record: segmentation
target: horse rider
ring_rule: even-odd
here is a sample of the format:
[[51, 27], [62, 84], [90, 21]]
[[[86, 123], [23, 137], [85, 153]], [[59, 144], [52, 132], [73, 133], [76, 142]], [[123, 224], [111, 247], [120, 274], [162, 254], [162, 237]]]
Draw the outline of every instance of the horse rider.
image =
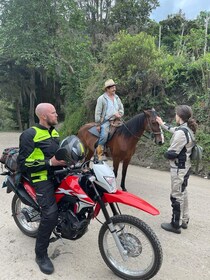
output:
[[98, 97], [96, 106], [95, 111], [95, 122], [100, 125], [99, 130], [100, 135], [99, 137], [98, 144], [96, 150], [98, 157], [99, 160], [106, 160], [106, 158], [104, 154], [104, 147], [106, 142], [107, 142], [110, 126], [110, 121], [112, 121], [116, 119], [120, 119], [124, 114], [124, 108], [120, 98], [119, 97], [115, 92], [116, 92], [116, 86], [115, 82], [111, 79], [107, 79], [109, 80], [105, 81], [104, 88], [104, 93], [100, 96]]

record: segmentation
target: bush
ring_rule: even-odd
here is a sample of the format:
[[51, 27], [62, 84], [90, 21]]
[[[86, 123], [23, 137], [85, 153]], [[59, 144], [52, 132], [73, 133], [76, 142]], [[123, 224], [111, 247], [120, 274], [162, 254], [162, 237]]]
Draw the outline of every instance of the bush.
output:
[[62, 138], [74, 134], [76, 135], [78, 131], [78, 130], [86, 121], [85, 115], [84, 112], [85, 111], [83, 106], [79, 107], [75, 104], [72, 104], [68, 106], [66, 111], [65, 120], [60, 130], [61, 139]]

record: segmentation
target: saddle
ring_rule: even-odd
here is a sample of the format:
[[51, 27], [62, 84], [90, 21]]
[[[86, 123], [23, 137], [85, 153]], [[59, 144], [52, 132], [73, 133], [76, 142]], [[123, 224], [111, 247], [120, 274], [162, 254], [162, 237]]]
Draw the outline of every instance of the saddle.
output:
[[[110, 123], [110, 128], [108, 136], [108, 142], [112, 138], [115, 132], [118, 127], [122, 126], [123, 122], [121, 120], [117, 119], [113, 120], [111, 120]], [[100, 133], [99, 135], [100, 124], [99, 126], [97, 123], [92, 123], [93, 125], [88, 131], [92, 134], [98, 138], [99, 138]]]

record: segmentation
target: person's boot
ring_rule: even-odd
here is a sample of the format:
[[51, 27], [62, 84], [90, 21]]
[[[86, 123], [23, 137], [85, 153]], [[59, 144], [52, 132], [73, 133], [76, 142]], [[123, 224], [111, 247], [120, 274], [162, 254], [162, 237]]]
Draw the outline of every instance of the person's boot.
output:
[[184, 221], [182, 222], [182, 226], [180, 226], [184, 229], [187, 229], [188, 227], [189, 219], [188, 221]]
[[36, 255], [36, 256], [35, 260], [39, 267], [42, 272], [46, 274], [52, 274], [54, 272], [54, 268], [53, 264], [47, 255], [45, 255], [41, 257]]
[[101, 161], [106, 161], [107, 159], [105, 155], [104, 154], [104, 147], [102, 145], [98, 145], [96, 149], [98, 157], [98, 160]]
[[172, 232], [178, 234], [182, 233], [181, 232], [181, 229], [180, 228], [176, 228], [170, 223], [162, 223], [161, 226], [161, 228], [167, 231]]

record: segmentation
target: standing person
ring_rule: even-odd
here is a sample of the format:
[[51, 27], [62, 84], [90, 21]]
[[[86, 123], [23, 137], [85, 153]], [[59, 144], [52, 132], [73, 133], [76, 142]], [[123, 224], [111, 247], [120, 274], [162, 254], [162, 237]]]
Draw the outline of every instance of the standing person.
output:
[[100, 124], [100, 135], [99, 137], [97, 149], [96, 149], [99, 160], [106, 160], [106, 157], [104, 155], [104, 146], [107, 141], [110, 125], [110, 121], [115, 119], [117, 118], [121, 118], [124, 114], [124, 108], [120, 98], [119, 97], [115, 92], [116, 92], [116, 86], [115, 82], [111, 79], [110, 79], [105, 82], [104, 89], [105, 92], [97, 99], [97, 102], [95, 110], [95, 122]]
[[[178, 234], [181, 233], [181, 228], [187, 229], [189, 220], [188, 199], [187, 186], [190, 173], [191, 164], [190, 157], [194, 143], [195, 138], [194, 134], [197, 128], [197, 124], [192, 117], [192, 110], [189, 106], [185, 105], [180, 105], [176, 107], [176, 116], [175, 116], [178, 127], [172, 127], [164, 123], [160, 117], [156, 118], [157, 122], [161, 125], [161, 127], [174, 134], [173, 135], [170, 142], [170, 146], [166, 152], [165, 157], [169, 160], [170, 164], [171, 182], [171, 195], [170, 195], [172, 210], [172, 216], [171, 223], [162, 223], [161, 226], [164, 230], [176, 233]], [[187, 138], [184, 131], [185, 130], [188, 135]]]
[[54, 270], [53, 264], [49, 258], [47, 252], [50, 236], [57, 223], [58, 211], [54, 193], [55, 185], [52, 178], [55, 166], [64, 166], [66, 162], [56, 160], [54, 155], [59, 147], [59, 135], [54, 126], [58, 123], [57, 118], [58, 116], [53, 105], [48, 103], [41, 103], [36, 106], [35, 113], [39, 119], [39, 123], [30, 128], [27, 129], [20, 135], [18, 163], [20, 171], [28, 177], [36, 192], [36, 198], [41, 210], [41, 219], [38, 231], [35, 248], [36, 259], [35, 259], [41, 271], [46, 274], [51, 274]]

